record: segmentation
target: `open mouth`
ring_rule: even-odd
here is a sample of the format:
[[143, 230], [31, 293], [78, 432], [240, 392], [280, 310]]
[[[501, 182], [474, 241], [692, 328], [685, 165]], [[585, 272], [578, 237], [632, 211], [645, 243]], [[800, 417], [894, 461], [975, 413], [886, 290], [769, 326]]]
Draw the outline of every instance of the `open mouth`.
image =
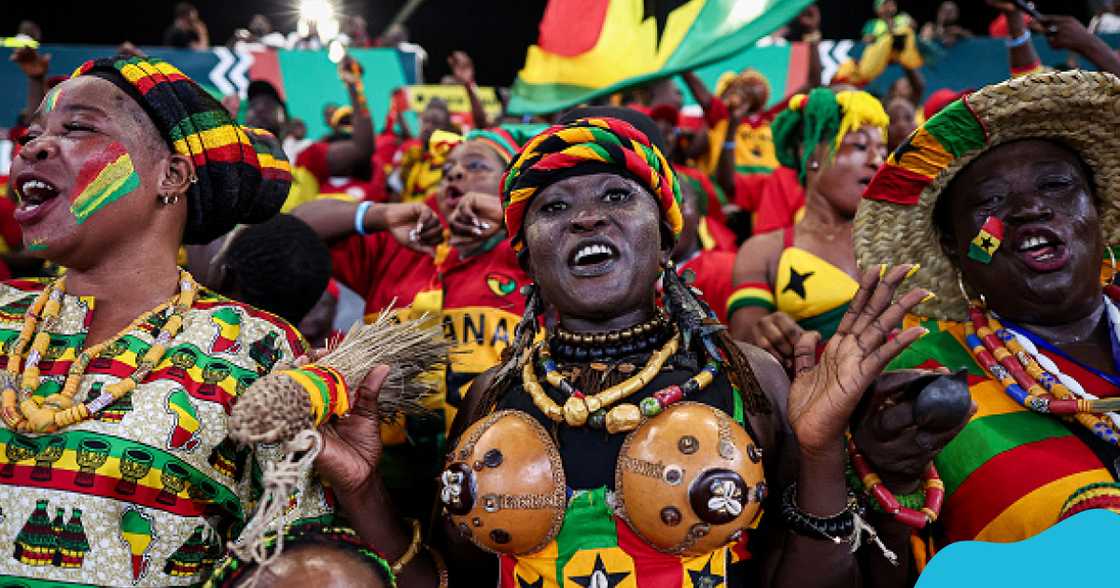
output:
[[586, 276], [600, 275], [609, 271], [619, 256], [617, 248], [608, 242], [602, 241], [581, 242], [569, 256], [569, 265], [575, 275]]
[[446, 203], [453, 207], [465, 194], [463, 190], [455, 186], [447, 186], [444, 190], [443, 196]]
[[1033, 270], [1043, 272], [1062, 268], [1068, 260], [1068, 249], [1060, 237], [1051, 229], [1044, 227], [1031, 227], [1017, 232], [1014, 248], [1015, 253]]
[[12, 183], [19, 197], [19, 205], [14, 214], [16, 221], [22, 223], [27, 223], [35, 221], [43, 215], [51, 202], [60, 194], [60, 190], [53, 184], [41, 178], [28, 175], [23, 175]]
[[865, 177], [860, 179], [859, 178], [858, 183], [864, 188], [866, 188], [872, 181], [873, 177]]

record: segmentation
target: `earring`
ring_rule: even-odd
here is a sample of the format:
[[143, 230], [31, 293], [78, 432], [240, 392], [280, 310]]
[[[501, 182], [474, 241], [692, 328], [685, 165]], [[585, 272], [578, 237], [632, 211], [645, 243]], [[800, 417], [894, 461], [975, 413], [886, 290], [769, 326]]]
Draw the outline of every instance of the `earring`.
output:
[[1111, 246], [1105, 246], [1109, 256], [1112, 268], [1112, 273], [1109, 279], [1106, 284], [1110, 284], [1116, 282], [1118, 270], [1117, 263], [1115, 255]]
[[820, 166], [819, 162], [815, 160], [812, 160], [808, 162], [808, 169], [809, 169], [813, 171], [819, 170]]
[[193, 172], [192, 173], [189, 179], [189, 183], [194, 184], [196, 184], [199, 180], [198, 176]]
[[163, 206], [172, 205], [177, 203], [179, 199], [179, 194], [171, 195], [161, 194], [158, 196], [158, 200]]
[[[974, 304], [974, 299], [968, 295], [964, 284], [961, 272], [958, 269], [957, 276], [957, 282], [959, 290], [967, 306], [972, 307]], [[978, 298], [981, 304], [986, 308], [986, 299], [983, 294], [978, 294]]]

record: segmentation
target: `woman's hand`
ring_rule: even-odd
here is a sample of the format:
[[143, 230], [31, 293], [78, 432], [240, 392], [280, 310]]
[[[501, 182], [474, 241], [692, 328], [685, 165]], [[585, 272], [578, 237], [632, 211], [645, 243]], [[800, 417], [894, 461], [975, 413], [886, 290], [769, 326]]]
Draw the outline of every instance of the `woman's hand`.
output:
[[753, 325], [751, 334], [752, 342], [775, 357], [787, 371], [793, 368], [794, 351], [797, 344], [806, 333], [790, 316], [780, 311], [776, 311], [761, 318]]
[[892, 267], [881, 280], [878, 266], [864, 272], [859, 289], [850, 304], [834, 336], [830, 339], [818, 364], [814, 356], [821, 335], [815, 332], [804, 333], [795, 347], [794, 365], [796, 376], [790, 387], [788, 406], [789, 423], [799, 442], [803, 456], [832, 456], [839, 453], [841, 440], [850, 418], [865, 390], [869, 388], [889, 362], [904, 349], [927, 332], [923, 327], [913, 327], [892, 335], [906, 313], [924, 299], [929, 292], [920, 289], [908, 292], [892, 303], [895, 292], [913, 265]]
[[[963, 429], [978, 407], [970, 398], [966, 382], [941, 381], [940, 407], [917, 401], [925, 392], [912, 393], [911, 385], [928, 386], [933, 383], [930, 376], [944, 376], [950, 372], [944, 368], [937, 370], [901, 370], [880, 375], [873, 385], [867, 407], [852, 425], [851, 430], [856, 446], [867, 459], [889, 489], [896, 493], [908, 494], [917, 490], [926, 467], [940, 451]], [[921, 414], [922, 407], [933, 408]], [[968, 405], [968, 410], [958, 410]]]
[[497, 234], [503, 227], [503, 213], [500, 198], [495, 195], [477, 192], [469, 192], [462, 197], [448, 220], [451, 233], [450, 244], [461, 250], [470, 250], [485, 242]]
[[389, 203], [374, 207], [373, 213], [375, 219], [373, 223], [375, 230], [388, 230], [399, 243], [417, 251], [433, 255], [435, 248], [443, 239], [443, 228], [435, 211], [422, 202]]
[[315, 463], [316, 469], [321, 478], [331, 484], [333, 490], [341, 496], [362, 496], [375, 477], [378, 463], [382, 454], [378, 401], [381, 387], [389, 372], [389, 366], [380, 365], [370, 371], [355, 392], [350, 414], [345, 418], [337, 420], [320, 428], [324, 443], [323, 448]]

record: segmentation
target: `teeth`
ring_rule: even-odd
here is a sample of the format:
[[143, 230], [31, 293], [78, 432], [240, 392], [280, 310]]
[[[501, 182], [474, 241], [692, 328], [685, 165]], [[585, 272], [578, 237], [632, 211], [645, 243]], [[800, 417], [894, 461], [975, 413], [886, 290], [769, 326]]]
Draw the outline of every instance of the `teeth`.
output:
[[23, 183], [20, 191], [22, 196], [27, 196], [31, 190], [42, 190], [55, 191], [54, 187], [42, 181], [32, 179], [34, 180], [29, 180]]
[[597, 254], [611, 255], [611, 251], [609, 248], [603, 245], [593, 244], [595, 245], [587, 245], [578, 250], [575, 257], [575, 261], [578, 265], [585, 257]]
[[1039, 237], [1030, 237], [1023, 241], [1019, 248], [1021, 250], [1027, 250], [1036, 247], [1048, 245], [1051, 244], [1049, 240], [1043, 237]]

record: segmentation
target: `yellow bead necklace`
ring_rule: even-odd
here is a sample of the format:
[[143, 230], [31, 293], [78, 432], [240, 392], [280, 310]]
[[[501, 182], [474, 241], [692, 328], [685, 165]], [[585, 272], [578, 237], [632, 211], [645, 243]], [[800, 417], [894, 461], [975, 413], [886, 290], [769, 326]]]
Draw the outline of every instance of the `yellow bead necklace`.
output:
[[[49, 284], [35, 300], [25, 314], [23, 326], [8, 355], [6, 370], [0, 373], [3, 389], [0, 393], [0, 415], [10, 429], [22, 432], [49, 433], [87, 419], [136, 388], [163, 358], [170, 342], [182, 329], [184, 315], [193, 305], [198, 285], [188, 272], [180, 270], [179, 291], [172, 299], [141, 315], [115, 336], [80, 352], [70, 366], [61, 391], [46, 397], [33, 395], [41, 383], [39, 363], [50, 345], [49, 331], [54, 328], [61, 313], [65, 276]], [[74, 400], [89, 362], [105, 348], [137, 328], [152, 317], [165, 311], [169, 306], [173, 309], [152, 344], [139, 360], [134, 373], [112, 384], [105, 385], [96, 399], [81, 403]], [[30, 350], [23, 354], [30, 341]]]

